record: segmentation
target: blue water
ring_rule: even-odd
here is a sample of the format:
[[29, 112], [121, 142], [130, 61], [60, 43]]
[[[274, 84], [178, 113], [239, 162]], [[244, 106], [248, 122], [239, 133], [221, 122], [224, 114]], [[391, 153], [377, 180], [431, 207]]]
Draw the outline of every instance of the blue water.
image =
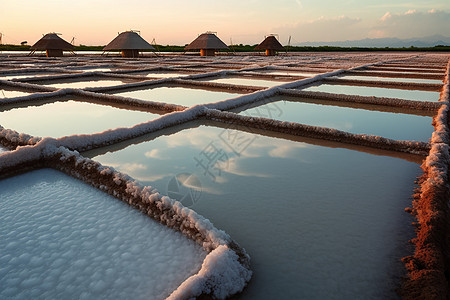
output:
[[[399, 159], [336, 148], [329, 148], [228, 129], [201, 126], [133, 145], [113, 152], [87, 154], [104, 164], [125, 172], [144, 184], [153, 186], [163, 193], [167, 193], [212, 221], [218, 227], [230, 234], [251, 255], [254, 277], [240, 298], [245, 299], [373, 299], [396, 298], [395, 289], [400, 283], [400, 278], [404, 269], [400, 258], [411, 253], [407, 241], [414, 236], [410, 216], [403, 211], [405, 207], [410, 206], [414, 180], [420, 173], [419, 165]], [[186, 183], [184, 189], [175, 188], [174, 183]]]

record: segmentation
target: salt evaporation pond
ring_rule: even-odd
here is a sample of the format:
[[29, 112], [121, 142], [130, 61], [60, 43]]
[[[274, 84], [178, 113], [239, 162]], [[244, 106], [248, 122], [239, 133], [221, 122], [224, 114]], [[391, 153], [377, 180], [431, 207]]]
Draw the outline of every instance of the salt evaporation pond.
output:
[[0, 98], [11, 98], [16, 97], [27, 96], [31, 94], [31, 92], [26, 92], [14, 90], [6, 89], [0, 89]]
[[237, 97], [241, 95], [240, 93], [233, 93], [195, 88], [173, 87], [156, 87], [158, 88], [136, 90], [117, 93], [113, 93], [116, 95], [135, 98], [142, 100], [161, 102], [186, 106], [190, 106], [207, 103], [221, 101]]
[[[238, 298], [245, 299], [377, 299], [396, 298], [395, 290], [400, 284], [404, 269], [401, 258], [412, 253], [408, 242], [414, 235], [411, 216], [404, 212], [404, 208], [411, 205], [410, 196], [413, 192], [415, 178], [421, 173], [418, 164], [395, 158], [368, 154], [345, 149], [321, 147], [304, 143], [213, 127], [201, 126], [133, 145], [117, 151], [103, 154], [85, 153], [104, 164], [125, 172], [144, 184], [153, 186], [179, 200], [212, 221], [217, 227], [226, 231], [249, 253], [254, 273], [250, 284]], [[190, 189], [179, 190], [172, 185], [187, 182]]]
[[308, 103], [297, 101], [283, 101], [269, 102], [265, 101], [259, 106], [244, 110], [240, 114], [248, 116], [268, 118], [284, 121], [299, 123], [315, 126], [332, 128], [353, 133], [375, 135], [393, 139], [402, 140], [429, 141], [434, 130], [431, 117], [369, 110], [318, 104]]
[[320, 72], [307, 72], [297, 71], [293, 71], [285, 70], [287, 71], [281, 70], [265, 70], [261, 71], [253, 71], [251, 72], [263, 73], [273, 75], [280, 75], [299, 76], [312, 77], [317, 75], [322, 73]]
[[45, 83], [45, 85], [57, 88], [78, 88], [97, 87], [106, 87], [120, 85], [125, 84], [130, 82], [132, 81], [110, 80], [91, 80], [87, 81], [88, 80], [84, 81], [67, 82], [51, 83]]
[[408, 100], [424, 101], [428, 101], [437, 102], [440, 96], [439, 92], [435, 92], [414, 90], [408, 90], [385, 88], [374, 87], [358, 86], [344, 85], [326, 84], [322, 84], [318, 85], [315, 85], [302, 90], [308, 91], [321, 92], [352, 95], [371, 96], [397, 98]]
[[220, 83], [231, 84], [249, 86], [267, 87], [271, 87], [283, 84], [289, 82], [289, 80], [285, 81], [279, 81], [281, 80], [274, 81], [270, 80], [266, 80], [255, 78], [244, 78], [228, 77], [230, 78], [225, 77], [225, 78], [208, 79], [204, 79], [210, 82]]
[[45, 76], [58, 75], [58, 73], [22, 73], [20, 74], [4, 76], [0, 76], [0, 79], [4, 80], [19, 79], [35, 77], [41, 77]]
[[90, 134], [120, 127], [130, 127], [140, 123], [147, 122], [160, 116], [159, 114], [147, 112], [135, 111], [110, 106], [78, 101], [69, 100], [67, 101], [49, 103], [39, 106], [34, 106], [20, 107], [5, 111], [0, 111], [0, 125], [6, 128], [36, 136], [50, 136], [55, 138], [75, 134]]
[[336, 78], [354, 80], [378, 81], [384, 81], [401, 82], [405, 82], [424, 83], [429, 83], [442, 84], [443, 82], [442, 80], [430, 79], [411, 78], [387, 77], [368, 76], [346, 75], [348, 76], [330, 77], [332, 78]]
[[206, 254], [201, 247], [181, 234], [161, 225], [134, 209], [114, 198], [92, 187], [55, 170], [44, 169], [0, 181], [1, 200], [0, 205], [0, 299], [164, 299], [187, 278], [198, 271]]
[[366, 71], [379, 71], [388, 73], [399, 74], [403, 73], [410, 74], [428, 74], [426, 75], [435, 74], [439, 74], [443, 76], [445, 75], [445, 70], [441, 69], [435, 70], [437, 69], [423, 69], [419, 71], [417, 70], [413, 70], [406, 68], [399, 68], [395, 67], [387, 71], [382, 69], [376, 68], [370, 69]]
[[168, 72], [144, 72], [140, 73], [136, 72], [137, 73], [129, 73], [132, 75], [139, 75], [148, 77], [161, 78], [169, 78], [174, 77], [187, 76], [195, 74], [196, 73], [186, 73]]
[[87, 68], [88, 69], [84, 68], [78, 68], [78, 69], [76, 68], [72, 70], [75, 70], [83, 72], [109, 72], [115, 70], [111, 68], [106, 68], [100, 67], [98, 68], [89, 68], [91, 69]]

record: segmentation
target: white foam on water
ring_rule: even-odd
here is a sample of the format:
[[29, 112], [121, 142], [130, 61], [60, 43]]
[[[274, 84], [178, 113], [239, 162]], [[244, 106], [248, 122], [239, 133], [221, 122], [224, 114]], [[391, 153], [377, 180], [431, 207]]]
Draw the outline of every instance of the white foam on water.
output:
[[167, 297], [184, 281], [199, 270], [206, 254], [201, 247], [181, 234], [161, 225], [116, 199], [81, 182], [52, 169], [43, 169], [0, 181], [1, 198], [0, 205], [0, 299], [159, 299]]

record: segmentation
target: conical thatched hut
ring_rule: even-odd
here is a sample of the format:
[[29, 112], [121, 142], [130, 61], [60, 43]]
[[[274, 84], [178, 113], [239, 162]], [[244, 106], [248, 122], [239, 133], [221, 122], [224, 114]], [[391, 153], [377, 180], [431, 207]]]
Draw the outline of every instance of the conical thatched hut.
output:
[[201, 56], [214, 56], [216, 51], [222, 49], [229, 49], [227, 45], [218, 38], [215, 33], [211, 32], [206, 32], [197, 37], [197, 38], [184, 48], [187, 50], [200, 50]]
[[137, 32], [133, 31], [126, 31], [121, 33], [108, 44], [104, 47], [103, 51], [120, 50], [122, 57], [135, 58], [139, 56], [139, 50], [155, 50], [155, 48], [142, 38]]
[[66, 41], [59, 37], [57, 33], [49, 33], [45, 35], [30, 48], [32, 51], [30, 54], [34, 53], [36, 51], [46, 51], [47, 57], [63, 57], [63, 51], [73, 51], [74, 46]]
[[273, 56], [275, 55], [277, 51], [285, 51], [285, 48], [282, 46], [274, 35], [270, 35], [266, 37], [266, 39], [253, 49], [258, 50], [265, 50], [267, 56]]

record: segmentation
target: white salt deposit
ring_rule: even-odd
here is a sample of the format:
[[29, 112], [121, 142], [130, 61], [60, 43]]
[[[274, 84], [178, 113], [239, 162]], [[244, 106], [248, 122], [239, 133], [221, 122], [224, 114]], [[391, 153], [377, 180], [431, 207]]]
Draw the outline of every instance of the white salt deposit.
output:
[[199, 270], [206, 254], [201, 247], [181, 234], [159, 224], [114, 198], [54, 170], [44, 169], [0, 181], [1, 198], [0, 207], [0, 299], [162, 299], [168, 296], [184, 281]]

